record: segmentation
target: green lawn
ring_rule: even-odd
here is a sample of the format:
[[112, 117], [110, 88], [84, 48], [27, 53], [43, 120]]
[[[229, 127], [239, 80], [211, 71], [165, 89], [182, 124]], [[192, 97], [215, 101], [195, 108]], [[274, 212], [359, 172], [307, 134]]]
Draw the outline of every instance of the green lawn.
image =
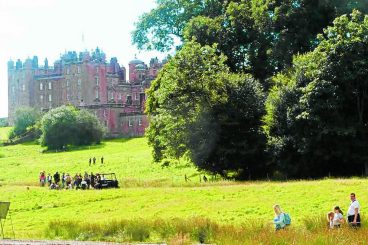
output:
[[11, 129], [11, 127], [0, 127], [0, 142], [8, 139], [8, 135]]
[[[199, 172], [193, 167], [184, 163], [164, 168], [151, 162], [150, 150], [144, 137], [135, 139], [106, 141], [101, 145], [83, 149], [58, 153], [42, 153], [42, 147], [36, 144], [30, 143], [13, 146], [1, 147], [0, 152], [3, 156], [0, 160], [0, 201], [10, 201], [13, 221], [17, 238], [45, 238], [45, 230], [51, 220], [101, 222], [123, 219], [129, 220], [150, 219], [162, 219], [202, 217], [207, 218], [219, 224], [232, 224], [238, 226], [254, 220], [264, 223], [270, 223], [273, 218], [272, 204], [278, 203], [291, 215], [294, 227], [302, 227], [306, 218], [322, 216], [335, 205], [340, 205], [345, 213], [349, 204], [349, 192], [356, 192], [364, 214], [367, 209], [368, 197], [366, 190], [368, 183], [367, 179], [330, 179], [314, 181], [270, 182], [199, 182]], [[73, 174], [86, 171], [91, 172], [116, 172], [123, 188], [106, 190], [71, 190], [53, 191], [38, 186], [38, 173], [43, 170], [47, 172], [64, 171]], [[88, 159], [94, 156], [98, 158], [104, 156], [106, 163], [89, 166]], [[185, 183], [184, 174], [191, 177], [191, 182]], [[6, 229], [9, 237], [9, 225]]]

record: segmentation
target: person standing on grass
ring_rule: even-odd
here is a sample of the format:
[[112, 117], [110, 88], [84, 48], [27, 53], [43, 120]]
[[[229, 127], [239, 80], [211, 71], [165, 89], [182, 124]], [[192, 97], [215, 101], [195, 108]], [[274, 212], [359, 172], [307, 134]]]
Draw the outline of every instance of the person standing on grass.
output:
[[347, 217], [348, 222], [351, 227], [359, 227], [361, 226], [360, 211], [360, 205], [357, 199], [356, 198], [355, 193], [351, 193], [350, 195], [351, 203], [348, 210]]
[[101, 164], [105, 163], [104, 162], [104, 157], [102, 155], [101, 160]]
[[89, 160], [89, 166], [91, 166], [92, 159], [90, 157]]
[[329, 213], [330, 228], [340, 228], [342, 223], [344, 222], [343, 216], [343, 212], [342, 211], [339, 207], [340, 206], [335, 206], [334, 209], [334, 211]]
[[93, 164], [96, 164], [96, 157], [93, 157]]
[[49, 173], [47, 177], [47, 180], [49, 187], [52, 183], [52, 177], [50, 173]]
[[44, 171], [40, 173], [40, 183], [42, 187], [45, 185], [46, 175], [45, 177], [45, 172]]
[[58, 185], [60, 181], [60, 173], [59, 175], [58, 170], [54, 175], [54, 180], [55, 184], [57, 184]]
[[65, 177], [66, 179], [65, 174], [63, 171], [61, 178], [62, 186], [63, 189], [65, 186], [65, 182], [66, 181]]
[[273, 221], [274, 225], [275, 225], [275, 229], [276, 231], [282, 229], [284, 229], [286, 225], [284, 221], [285, 220], [284, 213], [285, 212], [282, 212], [280, 205], [274, 205], [273, 208], [275, 213], [275, 217]]

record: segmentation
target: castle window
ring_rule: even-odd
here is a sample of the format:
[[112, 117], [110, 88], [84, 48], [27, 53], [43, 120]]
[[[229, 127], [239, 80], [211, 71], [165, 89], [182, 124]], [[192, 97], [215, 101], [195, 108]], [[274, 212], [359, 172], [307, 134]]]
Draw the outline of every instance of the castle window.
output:
[[39, 87], [42, 92], [43, 89], [43, 84], [44, 83], [40, 82], [40, 87]]
[[141, 126], [142, 124], [142, 119], [140, 117], [138, 120], [138, 125]]
[[48, 99], [49, 102], [53, 101], [52, 100], [52, 96], [53, 95], [49, 94]]
[[81, 82], [82, 84], [81, 79], [78, 79], [77, 83], [79, 87], [80, 85], [81, 87]]
[[138, 100], [138, 94], [136, 92], [135, 96], [135, 100]]
[[129, 119], [128, 123], [129, 127], [132, 127], [133, 126], [132, 121], [130, 118]]
[[96, 74], [100, 73], [99, 72], [99, 67], [97, 65], [96, 70]]
[[50, 81], [48, 84], [48, 89], [51, 90], [52, 88], [52, 83]]
[[66, 86], [69, 87], [70, 86], [70, 82], [67, 78], [66, 82]]
[[66, 74], [69, 75], [70, 73], [70, 69], [68, 67], [66, 70]]
[[40, 102], [43, 103], [44, 96], [42, 95], [40, 95]]
[[131, 105], [132, 103], [132, 99], [131, 95], [127, 95], [126, 105], [127, 103], [127, 105]]
[[119, 95], [118, 99], [121, 100], [122, 100], [122, 94], [120, 92], [119, 94], [118, 97]]
[[95, 80], [96, 86], [99, 86], [99, 77], [95, 77]]
[[97, 89], [95, 92], [95, 98], [98, 99], [99, 99], [99, 91]]
[[77, 73], [80, 74], [81, 72], [81, 67], [79, 66], [77, 66]]
[[22, 91], [25, 91], [26, 89], [25, 84], [23, 84], [22, 87]]

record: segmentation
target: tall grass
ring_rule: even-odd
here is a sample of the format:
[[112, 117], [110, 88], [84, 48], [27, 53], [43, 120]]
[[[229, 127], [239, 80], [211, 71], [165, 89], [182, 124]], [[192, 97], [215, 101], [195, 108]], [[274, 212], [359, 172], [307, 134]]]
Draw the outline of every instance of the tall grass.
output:
[[45, 231], [46, 237], [54, 239], [91, 240], [122, 242], [164, 242], [170, 244], [180, 244], [209, 243], [229, 245], [238, 244], [329, 244], [365, 244], [368, 236], [368, 228], [352, 229], [346, 225], [339, 229], [328, 229], [323, 217], [315, 217], [304, 219], [304, 226], [298, 227], [291, 226], [284, 230], [275, 232], [271, 224], [266, 224], [256, 220], [252, 220], [240, 226], [221, 224], [217, 223], [205, 218], [195, 217], [196, 218], [164, 220], [163, 219], [145, 220], [128, 220], [110, 221], [106, 223], [81, 222], [67, 221], [51, 221]]

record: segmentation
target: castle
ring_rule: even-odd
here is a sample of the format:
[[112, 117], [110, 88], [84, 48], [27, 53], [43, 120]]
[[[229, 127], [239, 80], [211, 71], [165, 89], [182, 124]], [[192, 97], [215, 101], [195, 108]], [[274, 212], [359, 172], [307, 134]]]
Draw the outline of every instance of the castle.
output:
[[10, 124], [14, 124], [14, 115], [17, 108], [24, 106], [35, 108], [44, 111], [63, 105], [71, 104], [77, 107], [86, 109], [95, 114], [105, 126], [109, 137], [127, 137], [142, 136], [148, 124], [148, 120], [144, 112], [146, 97], [145, 91], [150, 85], [152, 80], [156, 78], [159, 71], [163, 65], [157, 58], [151, 59], [149, 67], [142, 60], [135, 59], [129, 62], [129, 79], [127, 79], [125, 67], [120, 66], [116, 58], [111, 58], [110, 62], [106, 62], [106, 55], [98, 48], [91, 52], [84, 51], [78, 54], [74, 51], [65, 53], [50, 67], [46, 58], [43, 66], [39, 66], [37, 55], [22, 62], [19, 58], [15, 63], [11, 60], [8, 61], [8, 115]]

